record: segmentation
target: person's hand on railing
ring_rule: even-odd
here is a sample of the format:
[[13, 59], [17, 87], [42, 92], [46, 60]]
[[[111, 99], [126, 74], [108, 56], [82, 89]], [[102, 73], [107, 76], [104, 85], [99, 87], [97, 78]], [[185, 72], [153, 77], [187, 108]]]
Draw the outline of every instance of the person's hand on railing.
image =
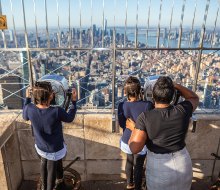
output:
[[77, 101], [77, 93], [76, 88], [73, 88], [72, 91], [72, 101]]
[[26, 90], [26, 98], [31, 98], [32, 90], [31, 86], [30, 88], [29, 86]]
[[129, 130], [133, 131], [135, 127], [135, 123], [132, 119], [128, 118], [126, 121], [126, 128], [131, 129]]

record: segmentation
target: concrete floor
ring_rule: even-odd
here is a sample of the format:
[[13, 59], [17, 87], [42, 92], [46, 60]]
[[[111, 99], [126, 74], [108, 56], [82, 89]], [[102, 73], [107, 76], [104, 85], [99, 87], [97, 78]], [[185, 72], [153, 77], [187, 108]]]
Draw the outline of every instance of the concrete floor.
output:
[[[125, 181], [85, 181], [87, 182], [82, 182], [82, 186], [81, 190], [124, 190], [126, 189], [126, 185]], [[194, 183], [193, 181], [191, 190], [208, 190], [211, 184], [210, 180], [200, 180], [195, 182]], [[35, 181], [24, 181], [19, 189], [20, 190], [37, 190], [37, 182]]]

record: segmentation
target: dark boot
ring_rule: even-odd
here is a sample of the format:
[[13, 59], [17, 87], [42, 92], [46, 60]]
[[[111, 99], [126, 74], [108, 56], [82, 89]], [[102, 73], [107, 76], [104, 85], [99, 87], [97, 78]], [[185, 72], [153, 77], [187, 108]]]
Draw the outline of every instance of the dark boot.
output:
[[55, 190], [72, 190], [73, 188], [73, 187], [67, 184], [66, 184], [64, 179], [60, 180], [58, 180], [56, 184]]

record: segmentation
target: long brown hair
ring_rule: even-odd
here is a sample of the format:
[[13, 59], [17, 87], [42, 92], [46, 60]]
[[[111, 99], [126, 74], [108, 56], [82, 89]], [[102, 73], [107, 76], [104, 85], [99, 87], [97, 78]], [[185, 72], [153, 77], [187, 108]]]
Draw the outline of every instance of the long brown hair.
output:
[[52, 87], [50, 82], [42, 81], [38, 82], [35, 82], [35, 84], [33, 88], [33, 93], [34, 103], [37, 104], [48, 104], [48, 101], [50, 96], [53, 92]]

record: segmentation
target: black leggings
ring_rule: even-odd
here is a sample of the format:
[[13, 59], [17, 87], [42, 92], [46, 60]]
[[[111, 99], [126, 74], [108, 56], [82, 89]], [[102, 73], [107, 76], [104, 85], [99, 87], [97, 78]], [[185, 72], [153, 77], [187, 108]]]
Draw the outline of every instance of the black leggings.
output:
[[41, 169], [40, 173], [41, 175], [42, 185], [41, 189], [44, 190], [53, 190], [54, 186], [55, 188], [55, 183], [56, 179], [62, 179], [63, 177], [63, 172], [62, 159], [58, 160], [59, 161], [54, 161], [48, 160], [44, 158], [41, 157]]
[[142, 181], [143, 167], [144, 162], [146, 157], [146, 155], [131, 154], [127, 154], [127, 160], [125, 169], [127, 178], [127, 184], [132, 183], [133, 183], [134, 180], [135, 188], [135, 190], [141, 190]]

